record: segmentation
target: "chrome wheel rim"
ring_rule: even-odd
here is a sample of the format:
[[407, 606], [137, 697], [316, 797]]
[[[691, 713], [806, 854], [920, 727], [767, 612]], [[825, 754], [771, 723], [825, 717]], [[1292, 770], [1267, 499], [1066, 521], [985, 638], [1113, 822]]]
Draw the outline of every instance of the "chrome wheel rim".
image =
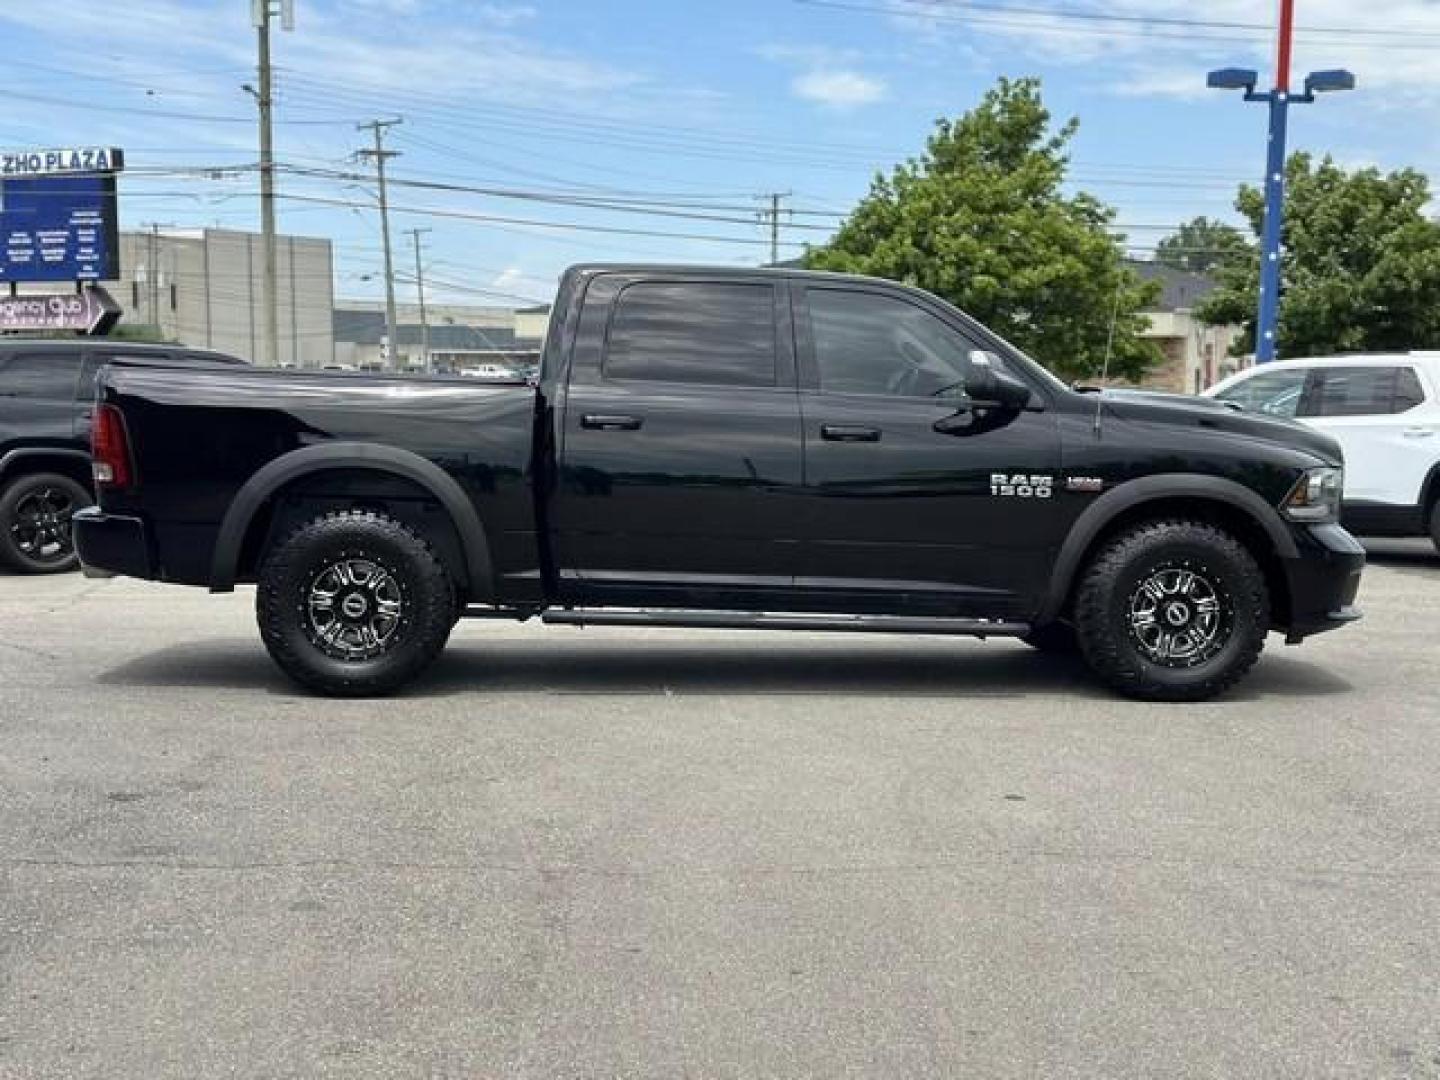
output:
[[1128, 598], [1127, 621], [1131, 639], [1144, 659], [1161, 666], [1181, 668], [1194, 667], [1217, 655], [1229, 639], [1233, 624], [1233, 609], [1228, 595], [1207, 568], [1186, 562], [1166, 564], [1153, 570], [1140, 580]]
[[406, 600], [403, 589], [393, 572], [373, 559], [347, 555], [323, 565], [307, 586], [303, 608], [309, 636], [316, 646], [334, 658], [349, 661], [367, 660], [383, 654], [395, 644], [406, 614]]
[[37, 563], [54, 564], [68, 560], [73, 552], [71, 520], [77, 507], [72, 496], [62, 488], [47, 485], [37, 487], [28, 492], [17, 502], [10, 528], [12, 542], [25, 557]]

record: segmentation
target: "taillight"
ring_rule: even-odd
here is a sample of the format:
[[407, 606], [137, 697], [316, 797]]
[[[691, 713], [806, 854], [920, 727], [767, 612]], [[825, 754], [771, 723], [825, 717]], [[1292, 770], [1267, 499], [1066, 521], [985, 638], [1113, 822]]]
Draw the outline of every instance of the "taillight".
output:
[[103, 404], [97, 408], [93, 419], [91, 445], [93, 476], [96, 484], [113, 490], [127, 489], [132, 484], [133, 474], [128, 437], [123, 415], [115, 405]]

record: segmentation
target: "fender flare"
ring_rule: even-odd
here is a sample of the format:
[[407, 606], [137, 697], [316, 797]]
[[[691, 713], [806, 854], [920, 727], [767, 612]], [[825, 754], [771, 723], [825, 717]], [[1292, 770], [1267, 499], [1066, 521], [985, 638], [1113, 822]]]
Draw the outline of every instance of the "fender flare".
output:
[[88, 467], [91, 461], [90, 454], [82, 450], [64, 447], [19, 447], [0, 455], [0, 477], [8, 472], [13, 463], [28, 457], [59, 457], [72, 458], [84, 463]]
[[1059, 615], [1080, 567], [1080, 561], [1097, 536], [1120, 514], [1146, 502], [1178, 497], [1210, 500], [1225, 503], [1246, 513], [1268, 536], [1277, 554], [1282, 558], [1297, 558], [1299, 554], [1294, 538], [1277, 510], [1253, 491], [1232, 480], [1221, 477], [1186, 474], [1155, 474], [1124, 482], [1106, 492], [1087, 507], [1075, 521], [1062, 544], [1052, 568], [1049, 589], [1036, 622], [1042, 624], [1053, 620]]
[[360, 469], [391, 474], [418, 484], [443, 506], [457, 530], [465, 558], [468, 583], [473, 596], [493, 596], [493, 567], [487, 538], [476, 509], [456, 480], [432, 462], [410, 451], [378, 444], [342, 442], [311, 446], [287, 453], [263, 466], [238, 490], [221, 523], [212, 559], [210, 592], [233, 592], [244, 538], [259, 509], [282, 487], [309, 474], [338, 469]]

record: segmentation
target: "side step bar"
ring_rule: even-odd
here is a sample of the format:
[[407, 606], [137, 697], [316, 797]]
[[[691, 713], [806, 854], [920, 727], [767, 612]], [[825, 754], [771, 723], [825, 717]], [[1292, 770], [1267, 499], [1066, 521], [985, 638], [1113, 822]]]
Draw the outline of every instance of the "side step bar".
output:
[[747, 629], [851, 632], [1014, 637], [1026, 635], [1031, 629], [1028, 623], [994, 620], [939, 617], [918, 617], [875, 615], [825, 615], [693, 610], [555, 609], [542, 613], [540, 621], [548, 625]]

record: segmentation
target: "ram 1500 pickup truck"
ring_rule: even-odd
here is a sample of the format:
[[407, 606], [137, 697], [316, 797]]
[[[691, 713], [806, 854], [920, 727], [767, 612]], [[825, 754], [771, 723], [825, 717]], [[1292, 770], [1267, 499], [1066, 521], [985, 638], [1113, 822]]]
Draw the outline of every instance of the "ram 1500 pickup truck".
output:
[[276, 663], [300, 684], [329, 695], [369, 695], [397, 690], [434, 660], [460, 617], [541, 618], [545, 623], [862, 631], [1019, 637], [1043, 650], [1077, 650], [1099, 678], [1125, 695], [1196, 701], [1227, 689], [1251, 668], [1271, 630], [1294, 642], [1353, 620], [1364, 551], [1336, 521], [1343, 462], [1333, 439], [1295, 423], [1189, 399], [1076, 392], [964, 313], [928, 293], [886, 281], [800, 271], [582, 265], [563, 275], [535, 380], [505, 383], [252, 369], [188, 370], [119, 360], [102, 373], [92, 449], [100, 504], [75, 518], [76, 546], [88, 570], [226, 590], [254, 581], [259, 632]]

